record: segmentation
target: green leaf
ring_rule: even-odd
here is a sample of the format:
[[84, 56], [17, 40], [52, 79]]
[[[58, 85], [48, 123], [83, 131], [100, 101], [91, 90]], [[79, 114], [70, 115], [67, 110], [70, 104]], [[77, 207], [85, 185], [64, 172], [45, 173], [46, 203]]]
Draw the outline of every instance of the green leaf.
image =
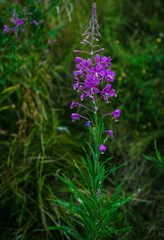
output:
[[61, 205], [65, 206], [67, 208], [70, 206], [69, 203], [61, 201], [62, 200], [59, 200], [55, 199], [57, 200], [53, 199], [48, 199], [48, 200], [59, 203]]
[[101, 167], [105, 165], [106, 163], [112, 159], [114, 158], [112, 157], [110, 157], [106, 159], [101, 165]]
[[91, 125], [89, 129], [92, 134], [94, 142], [95, 145], [96, 143], [96, 138], [93, 127]]
[[85, 151], [87, 159], [88, 165], [89, 163], [89, 168], [91, 172], [92, 176], [94, 176], [94, 167], [92, 161], [89, 156], [85, 149], [85, 148], [82, 149]]
[[2, 94], [4, 94], [12, 92], [12, 93], [19, 88], [19, 84], [16, 84], [18, 85], [7, 87], [9, 88], [5, 88], [1, 93]]
[[67, 184], [70, 190], [75, 197], [78, 202], [80, 203], [82, 208], [87, 212], [88, 212], [89, 215], [92, 215], [92, 206], [88, 199], [81, 193], [79, 191], [74, 185], [72, 182], [67, 179], [60, 176], [58, 176], [63, 182]]
[[103, 121], [104, 117], [100, 119], [99, 123], [100, 135], [103, 133], [104, 129], [104, 122]]
[[49, 230], [57, 230], [67, 233], [69, 233], [73, 230], [69, 227], [65, 226], [47, 226], [46, 229]]
[[80, 207], [76, 206], [73, 205], [73, 202], [71, 206], [70, 207], [70, 203], [61, 201], [62, 200], [59, 200], [55, 199], [57, 200], [53, 199], [47, 199], [49, 200], [57, 203], [65, 207], [70, 211], [72, 211], [78, 213], [80, 215], [82, 215], [83, 211]]
[[161, 155], [158, 149], [157, 148], [157, 144], [155, 139], [154, 144], [156, 152], [156, 155], [159, 161], [161, 162], [162, 160]]
[[70, 204], [69, 202], [70, 211], [72, 211], [73, 207], [73, 198], [71, 194], [70, 196]]
[[46, 229], [49, 230], [58, 230], [65, 233], [69, 234], [75, 238], [75, 239], [80, 240], [85, 240], [78, 232], [74, 231], [69, 227], [65, 226], [47, 226]]
[[84, 174], [78, 166], [74, 160], [74, 163], [76, 167], [80, 173], [82, 177], [86, 184], [87, 185], [92, 197], [93, 197], [93, 193], [92, 188]]
[[90, 159], [88, 155], [89, 160], [89, 167], [87, 167], [87, 164], [84, 158], [82, 158], [82, 163], [83, 161], [86, 171], [87, 169], [88, 174], [90, 177], [91, 183], [93, 187], [94, 182], [93, 184], [93, 177], [92, 177], [94, 174], [93, 169], [92, 171], [93, 165], [91, 167], [90, 164], [92, 164], [91, 160]]
[[143, 154], [143, 155], [146, 159], [150, 161], [157, 162], [158, 163], [159, 162], [155, 157], [149, 156]]
[[120, 189], [122, 185], [122, 182], [116, 189], [114, 194], [111, 200], [113, 203], [115, 201], [120, 191]]
[[85, 140], [85, 141], [88, 145], [90, 148], [92, 152], [94, 163], [96, 166], [96, 162], [97, 160], [96, 155], [93, 149], [89, 143]]
[[[2, 75], [1, 80], [8, 78], [7, 77], [18, 69], [25, 64], [23, 63], [25, 62], [20, 62], [22, 63], [17, 64], [17, 66], [15, 66], [12, 68], [6, 73]], [[14, 65], [14, 64], [13, 63], [13, 65]]]
[[112, 233], [124, 231], [127, 231], [133, 228], [131, 227], [128, 227], [120, 229], [109, 228], [105, 230], [104, 229], [102, 233], [104, 237], [105, 237]]
[[106, 176], [105, 174], [105, 178], [107, 178], [109, 174], [110, 174], [114, 171], [121, 167], [126, 165], [127, 164], [123, 164], [117, 167], [113, 168], [112, 167], [109, 171], [108, 169]]

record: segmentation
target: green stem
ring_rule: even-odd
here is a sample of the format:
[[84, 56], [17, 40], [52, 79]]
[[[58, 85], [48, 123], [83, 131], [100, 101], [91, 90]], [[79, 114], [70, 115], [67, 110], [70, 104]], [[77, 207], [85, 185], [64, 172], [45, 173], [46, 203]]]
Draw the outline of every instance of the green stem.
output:
[[[94, 142], [95, 146], [96, 161], [95, 163], [95, 179], [97, 175], [98, 166], [99, 156], [99, 136], [98, 121], [97, 113], [95, 112], [94, 108], [97, 107], [96, 100], [95, 98], [95, 103], [93, 104], [92, 109], [94, 113], [95, 126], [95, 130], [93, 134], [95, 134], [95, 138], [94, 137], [93, 135], [94, 140], [95, 139], [95, 144]], [[94, 41], [93, 37], [94, 39], [95, 27], [93, 22], [92, 31], [92, 35], [91, 50], [91, 54], [92, 68], [93, 66], [93, 59], [94, 45]], [[96, 183], [94, 187], [95, 189], [96, 192]]]
[[[95, 148], [96, 158], [95, 173], [95, 177], [97, 174], [98, 165], [99, 157], [99, 131], [98, 120], [97, 113], [94, 113], [95, 125], [95, 140], [96, 138], [95, 144]], [[95, 102], [94, 107], [97, 107]]]

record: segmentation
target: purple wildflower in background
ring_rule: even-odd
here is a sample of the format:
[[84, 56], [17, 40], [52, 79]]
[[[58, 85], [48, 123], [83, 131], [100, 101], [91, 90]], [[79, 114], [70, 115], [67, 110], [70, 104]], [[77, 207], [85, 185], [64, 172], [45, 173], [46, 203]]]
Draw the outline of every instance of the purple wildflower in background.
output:
[[4, 29], [2, 33], [5, 34], [3, 33], [9, 32], [9, 29], [7, 25], [4, 25]]
[[10, 28], [6, 25], [4, 25], [4, 29], [2, 33], [4, 34], [7, 33], [11, 32], [15, 32], [16, 36], [18, 36], [18, 31], [21, 30], [19, 31], [24, 32], [25, 30], [25, 29], [21, 27], [23, 27], [25, 23], [29, 23], [31, 24], [38, 25], [37, 21], [35, 20], [32, 21], [28, 20], [27, 16], [30, 15], [34, 15], [31, 13], [24, 13], [24, 17], [22, 18], [20, 18], [16, 12], [16, 8], [15, 10], [14, 8], [13, 13], [10, 20], [11, 23], [15, 25], [14, 26]]
[[[111, 57], [101, 56], [97, 53], [104, 50], [103, 48], [95, 50], [98, 46], [97, 43], [101, 35], [99, 31], [100, 27], [97, 21], [96, 7], [96, 3], [93, 3], [92, 12], [92, 17], [89, 23], [89, 26], [83, 35], [85, 39], [80, 43], [83, 45], [89, 45], [91, 49], [90, 52], [78, 50], [73, 51], [76, 53], [85, 53], [89, 55], [89, 58], [85, 59], [81, 58], [82, 57], [77, 56], [75, 60], [76, 68], [74, 72], [73, 71], [75, 83], [74, 82], [73, 87], [80, 95], [80, 99], [86, 102], [86, 105], [90, 103], [92, 110], [86, 106], [82, 105], [73, 101], [71, 108], [79, 106], [85, 107], [97, 115], [101, 105], [99, 104], [103, 101], [110, 104], [110, 99], [117, 96], [114, 89], [112, 85], [115, 79], [115, 73], [112, 69], [111, 64]], [[113, 116], [113, 117], [117, 123], [121, 110], [117, 109], [112, 113], [108, 113], [101, 116], [98, 116], [98, 120], [103, 117], [108, 116]], [[100, 144], [99, 149], [102, 154], [106, 151], [106, 147], [102, 144]], [[72, 117], [73, 122], [82, 116], [74, 113]], [[111, 130], [107, 130], [103, 132], [108, 132], [111, 138], [113, 138], [113, 134]], [[87, 120], [86, 126], [90, 127], [90, 119]], [[82, 118], [86, 118], [83, 115]]]
[[19, 27], [19, 26], [23, 26], [24, 23], [23, 20], [18, 19], [16, 22], [16, 26]]
[[31, 22], [35, 25], [39, 25], [38, 24], [36, 20], [34, 20]]

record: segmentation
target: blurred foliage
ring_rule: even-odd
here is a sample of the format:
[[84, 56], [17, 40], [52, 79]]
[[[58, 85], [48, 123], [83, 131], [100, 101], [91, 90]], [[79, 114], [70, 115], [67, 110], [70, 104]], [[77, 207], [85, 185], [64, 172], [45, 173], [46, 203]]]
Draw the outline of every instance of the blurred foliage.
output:
[[157, 144], [155, 140], [154, 142], [154, 146], [156, 155], [156, 157], [144, 155], [143, 153], [143, 155], [147, 160], [152, 161], [155, 163], [157, 163], [159, 167], [164, 167], [164, 157], [161, 156], [160, 152], [157, 148]]
[[[67, 175], [72, 181], [80, 183], [79, 175], [73, 164], [74, 159], [79, 166], [81, 162], [83, 139], [91, 139], [83, 123], [73, 124], [70, 118], [71, 111], [68, 107], [73, 100], [78, 100], [78, 96], [72, 87], [75, 55], [72, 50], [85, 48], [79, 44], [82, 39], [81, 34], [85, 31], [91, 16], [92, 1], [80, 0], [13, 1], [1, 0], [0, 5], [0, 39], [0, 116], [0, 208], [1, 212], [0, 225], [1, 239], [6, 240], [30, 239], [34, 240], [51, 239], [68, 239], [68, 235], [62, 235], [58, 232], [45, 231], [46, 226], [53, 225], [60, 226], [64, 213], [53, 203], [47, 199], [69, 199], [68, 189], [60, 181], [57, 177], [58, 173]], [[116, 80], [113, 87], [117, 90], [118, 97], [108, 105], [102, 105], [103, 113], [108, 113], [117, 107], [122, 111], [119, 123], [113, 126], [111, 122], [106, 121], [107, 128], [113, 129], [114, 139], [110, 142], [108, 156], [114, 156], [113, 165], [128, 163], [125, 167], [120, 169], [105, 181], [105, 193], [111, 197], [117, 185], [123, 182], [121, 195], [132, 194], [141, 189], [135, 199], [120, 209], [112, 223], [117, 229], [129, 226], [133, 226], [132, 230], [122, 233], [116, 233], [113, 239], [122, 240], [162, 240], [164, 236], [163, 228], [164, 220], [163, 207], [164, 189], [162, 185], [163, 174], [159, 167], [143, 158], [141, 154], [152, 155], [154, 151], [153, 146], [154, 138], [158, 143], [158, 150], [164, 155], [163, 149], [164, 119], [164, 92], [163, 71], [164, 49], [163, 45], [164, 37], [164, 25], [163, 21], [164, 9], [162, 0], [151, 1], [109, 0], [96, 0], [98, 19], [102, 36], [100, 45], [105, 48], [105, 54], [112, 58], [112, 67], [116, 74]], [[2, 34], [4, 24], [11, 25], [10, 20], [14, 7], [20, 15], [24, 9], [32, 13], [38, 24], [37, 26], [27, 25], [24, 33], [20, 33], [18, 38], [13, 34]], [[57, 39], [54, 44], [53, 39]]]

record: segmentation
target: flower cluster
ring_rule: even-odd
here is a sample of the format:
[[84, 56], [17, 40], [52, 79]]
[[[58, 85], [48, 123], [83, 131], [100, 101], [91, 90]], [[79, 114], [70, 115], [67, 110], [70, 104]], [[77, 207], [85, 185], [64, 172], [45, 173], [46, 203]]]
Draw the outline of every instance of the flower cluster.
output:
[[113, 97], [116, 96], [115, 91], [110, 83], [114, 81], [115, 73], [116, 72], [111, 71], [111, 61], [110, 57], [102, 57], [101, 58], [99, 54], [96, 54], [93, 63], [91, 58], [88, 58], [87, 60], [77, 57], [75, 61], [77, 70], [73, 71], [74, 75], [75, 82], [73, 86], [76, 91], [81, 92], [81, 100], [85, 99], [86, 97], [90, 97], [90, 98], [94, 104], [96, 99], [96, 95], [98, 95], [99, 94], [102, 99], [108, 103], [109, 103], [109, 97]]
[[[88, 44], [91, 48], [91, 52], [75, 50], [74, 53], [86, 53], [90, 55], [89, 59], [84, 59], [80, 57], [76, 57], [75, 62], [76, 66], [76, 70], [73, 72], [75, 81], [72, 87], [80, 93], [80, 98], [82, 101], [89, 98], [91, 103], [92, 109], [89, 108], [84, 105], [78, 103], [73, 101], [71, 108], [79, 106], [79, 105], [90, 110], [95, 114], [98, 114], [99, 106], [101, 101], [105, 101], [106, 103], [110, 103], [110, 99], [117, 96], [114, 88], [113, 90], [112, 84], [115, 78], [115, 72], [111, 68], [111, 58], [104, 56], [100, 56], [98, 52], [105, 50], [102, 48], [95, 51], [94, 48], [99, 46], [94, 42], [98, 42], [101, 35], [99, 31], [99, 26], [97, 20], [96, 7], [96, 3], [93, 3], [92, 13], [92, 17], [89, 23], [89, 26], [83, 35], [86, 38], [80, 44]], [[91, 124], [95, 125], [90, 119], [78, 114], [74, 113], [73, 112], [72, 117], [73, 123], [76, 119], [83, 118], [87, 120], [86, 125], [89, 128]], [[112, 115], [116, 122], [117, 122], [120, 115], [120, 109], [116, 109], [113, 113], [109, 113], [99, 117], [98, 119], [108, 115]], [[102, 154], [107, 149], [102, 143], [99, 148]], [[113, 138], [113, 134], [111, 130], [107, 130], [103, 132], [108, 132], [111, 138]]]
[[4, 34], [7, 33], [11, 32], [15, 32], [16, 36], [18, 36], [18, 30], [21, 30], [19, 31], [23, 32], [26, 30], [23, 27], [25, 23], [34, 24], [34, 25], [38, 25], [37, 21], [35, 20], [28, 20], [28, 17], [26, 16], [30, 15], [34, 15], [31, 13], [26, 13], [24, 18], [19, 18], [18, 14], [16, 13], [16, 9], [14, 9], [13, 12], [12, 16], [10, 20], [10, 22], [12, 22], [14, 26], [10, 28], [6, 25], [4, 25], [4, 29], [2, 33]]

